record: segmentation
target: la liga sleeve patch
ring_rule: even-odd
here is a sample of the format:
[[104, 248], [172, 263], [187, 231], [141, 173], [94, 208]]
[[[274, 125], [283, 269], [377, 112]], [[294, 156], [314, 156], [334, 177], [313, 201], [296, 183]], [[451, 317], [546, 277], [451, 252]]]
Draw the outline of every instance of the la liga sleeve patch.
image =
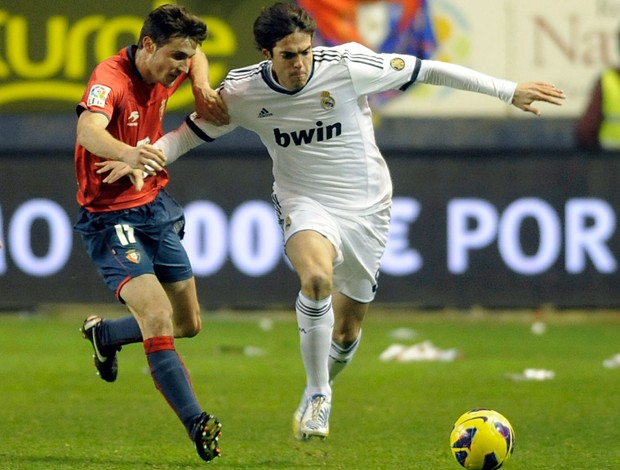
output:
[[395, 58], [391, 59], [390, 64], [391, 68], [395, 70], [396, 71], [400, 71], [404, 69], [405, 67], [405, 61], [401, 58], [396, 57], [398, 58]]
[[87, 106], [92, 106], [104, 108], [106, 100], [111, 91], [111, 88], [103, 85], [95, 84], [90, 89], [87, 102]]

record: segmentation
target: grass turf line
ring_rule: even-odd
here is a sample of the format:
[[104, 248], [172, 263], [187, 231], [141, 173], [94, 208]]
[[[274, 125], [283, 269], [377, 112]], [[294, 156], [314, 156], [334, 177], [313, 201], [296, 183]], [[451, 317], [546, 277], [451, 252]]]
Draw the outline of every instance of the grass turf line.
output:
[[[616, 443], [620, 369], [604, 369], [602, 360], [620, 352], [620, 315], [551, 315], [545, 335], [537, 336], [529, 332], [533, 315], [401, 314], [372, 309], [365, 324], [362, 345], [354, 361], [335, 384], [330, 436], [326, 441], [296, 442], [289, 426], [304, 383], [294, 315], [269, 312], [205, 315], [202, 333], [195, 338], [178, 340], [177, 346], [191, 374], [201, 404], [223, 422], [222, 455], [210, 467], [225, 469], [443, 469], [460, 468], [453, 459], [447, 443], [452, 424], [461, 413], [475, 407], [495, 408], [509, 418], [516, 431], [516, 450], [506, 469], [615, 469], [620, 456]], [[83, 314], [77, 315], [1, 315], [0, 320], [0, 467], [4, 469], [188, 469], [203, 466], [175, 415], [152, 385], [140, 344], [124, 347], [119, 357], [119, 379], [114, 385], [103, 382], [95, 374], [89, 345], [78, 332]], [[457, 348], [463, 356], [453, 363], [382, 363], [378, 355], [393, 343], [411, 344], [428, 339], [441, 348]], [[512, 382], [505, 375], [530, 367], [554, 370], [557, 378], [546, 382]], [[395, 340], [389, 333], [398, 328], [412, 328], [417, 335], [411, 340]]]

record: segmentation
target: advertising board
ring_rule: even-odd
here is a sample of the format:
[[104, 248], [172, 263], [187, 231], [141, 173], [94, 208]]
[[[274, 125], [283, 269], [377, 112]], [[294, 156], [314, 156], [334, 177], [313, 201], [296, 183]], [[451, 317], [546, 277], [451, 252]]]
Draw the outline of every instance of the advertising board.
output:
[[[433, 307], [457, 306], [526, 307], [549, 303], [564, 307], [620, 306], [618, 261], [620, 254], [618, 229], [620, 159], [608, 156], [594, 157], [586, 154], [508, 153], [493, 152], [486, 154], [448, 154], [386, 155], [393, 175], [395, 192], [392, 228], [379, 279], [378, 301]], [[212, 154], [206, 145], [200, 153], [182, 158], [171, 167], [173, 178], [168, 190], [185, 208], [187, 223], [184, 242], [192, 260], [201, 300], [205, 307], [287, 304], [294, 298], [299, 285], [282, 252], [280, 232], [270, 201], [271, 185], [270, 163], [267, 155], [237, 156]], [[0, 234], [6, 246], [0, 251], [0, 304], [115, 300], [102, 284], [72, 227], [77, 212], [71, 157], [44, 158], [32, 155], [0, 160]]]

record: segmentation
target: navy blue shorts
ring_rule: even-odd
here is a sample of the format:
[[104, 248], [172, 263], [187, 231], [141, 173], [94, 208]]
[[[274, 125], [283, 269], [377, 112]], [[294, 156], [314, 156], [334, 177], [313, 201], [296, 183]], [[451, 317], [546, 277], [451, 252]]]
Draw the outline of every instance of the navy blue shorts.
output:
[[191, 278], [193, 274], [189, 258], [181, 243], [185, 221], [182, 207], [162, 189], [153, 202], [140, 207], [116, 211], [92, 213], [82, 207], [79, 212], [78, 220], [74, 227], [76, 231], [80, 233], [88, 253], [108, 287], [115, 292], [118, 298], [120, 289], [128, 280], [143, 274], [155, 274], [159, 281], [163, 283], [175, 282]]

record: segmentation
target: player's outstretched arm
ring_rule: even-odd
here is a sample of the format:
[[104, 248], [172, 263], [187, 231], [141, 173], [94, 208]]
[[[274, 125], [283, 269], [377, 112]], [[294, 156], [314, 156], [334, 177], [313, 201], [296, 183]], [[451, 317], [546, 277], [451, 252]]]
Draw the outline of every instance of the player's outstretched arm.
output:
[[518, 83], [496, 78], [462, 66], [433, 60], [422, 60], [417, 82], [447, 87], [485, 94], [496, 97], [507, 103], [511, 103], [518, 108], [536, 115], [540, 115], [540, 111], [531, 105], [536, 101], [543, 101], [560, 106], [565, 97], [564, 92], [554, 85], [542, 82], [528, 82]]
[[512, 104], [516, 107], [526, 112], [530, 112], [538, 116], [541, 114], [539, 109], [531, 106], [535, 101], [546, 102], [556, 105], [561, 105], [563, 101], [566, 97], [563, 91], [554, 85], [542, 82], [525, 82], [518, 83], [513, 97]]

